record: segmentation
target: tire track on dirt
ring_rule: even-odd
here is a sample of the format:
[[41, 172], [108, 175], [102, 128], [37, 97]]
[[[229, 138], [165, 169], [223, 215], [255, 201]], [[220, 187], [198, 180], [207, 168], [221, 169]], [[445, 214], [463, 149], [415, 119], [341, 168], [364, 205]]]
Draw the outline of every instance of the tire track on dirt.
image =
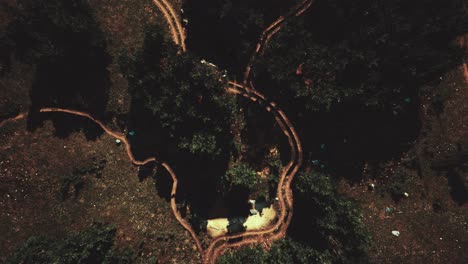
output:
[[[254, 89], [245, 90], [242, 85], [230, 82], [234, 87], [228, 88], [228, 92], [234, 93], [245, 97], [251, 100], [265, 105], [265, 109], [273, 114], [283, 133], [287, 136], [291, 151], [291, 157], [290, 161], [283, 171], [278, 184], [277, 195], [279, 199], [280, 215], [278, 221], [273, 225], [264, 230], [250, 231], [235, 235], [230, 235], [219, 237], [211, 243], [205, 254], [205, 263], [215, 263], [216, 259], [228, 248], [238, 247], [254, 243], [269, 243], [274, 240], [284, 238], [288, 227], [292, 218], [293, 208], [293, 202], [292, 191], [290, 187], [292, 180], [302, 164], [302, 147], [297, 134], [289, 120], [286, 116], [283, 111], [277, 108], [275, 103], [267, 101], [264, 96]], [[229, 240], [242, 239], [239, 241], [229, 242]]]
[[[287, 138], [291, 149], [290, 160], [282, 172], [278, 184], [277, 193], [280, 215], [275, 224], [264, 229], [232, 235], [224, 235], [212, 241], [205, 252], [200, 241], [192, 227], [181, 215], [177, 209], [176, 198], [178, 179], [171, 167], [165, 162], [160, 163], [171, 176], [173, 183], [171, 194], [171, 209], [178, 222], [190, 233], [196, 244], [204, 263], [214, 263], [220, 254], [228, 248], [238, 247], [254, 243], [270, 243], [285, 236], [292, 217], [293, 203], [292, 191], [290, 187], [292, 180], [302, 164], [302, 149], [300, 141], [291, 123], [282, 110], [277, 107], [275, 103], [268, 101], [262, 94], [255, 90], [250, 79], [250, 69], [257, 56], [261, 54], [269, 39], [280, 29], [286, 18], [294, 15], [298, 16], [308, 9], [315, 0], [305, 0], [296, 6], [292, 11], [278, 19], [263, 31], [254, 53], [247, 67], [243, 85], [232, 82], [227, 83], [233, 87], [226, 87], [227, 92], [242, 96], [263, 106], [267, 111], [272, 113], [276, 121]], [[142, 161], [136, 160], [132, 152], [130, 143], [122, 133], [115, 132], [108, 128], [104, 123], [94, 118], [89, 113], [69, 109], [57, 108], [42, 108], [39, 112], [61, 112], [81, 116], [89, 119], [94, 122], [109, 135], [120, 140], [124, 144], [128, 157], [134, 165], [140, 166], [152, 162], [158, 162], [154, 156]], [[174, 43], [181, 46], [182, 51], [186, 51], [185, 44], [185, 33], [175, 12], [167, 0], [152, 0], [163, 14], [169, 26]], [[9, 121], [18, 120], [27, 116], [27, 114], [21, 114], [13, 118], [1, 122], [0, 126]], [[230, 242], [239, 238], [240, 241]], [[250, 82], [250, 87], [244, 84]]]
[[[298, 136], [289, 120], [286, 116], [283, 111], [277, 108], [275, 103], [267, 101], [263, 95], [257, 92], [250, 81], [251, 87], [249, 87], [232, 82], [227, 83], [233, 86], [226, 89], [229, 92], [243, 96], [253, 101], [264, 105], [265, 109], [273, 114], [275, 119], [284, 133], [287, 137], [291, 150], [291, 157], [290, 161], [281, 174], [278, 185], [277, 194], [279, 201], [280, 216], [278, 221], [272, 226], [262, 230], [251, 231], [235, 235], [226, 235], [219, 237], [210, 243], [209, 247], [204, 253], [199, 240], [196, 236], [192, 235], [200, 251], [204, 263], [214, 263], [220, 254], [228, 247], [239, 247], [247, 244], [264, 241], [278, 239], [284, 237], [292, 217], [292, 205], [293, 201], [292, 192], [290, 186], [292, 180], [302, 163], [302, 148]], [[305, 0], [298, 5], [289, 13], [285, 16], [278, 19], [263, 32], [250, 63], [247, 66], [247, 76], [250, 76], [250, 69], [252, 64], [255, 60], [255, 56], [261, 52], [268, 41], [278, 30], [288, 16], [301, 14], [310, 7], [314, 0]], [[174, 23], [168, 23], [171, 28], [171, 32], [176, 31], [179, 35], [181, 48], [185, 52], [184, 37], [184, 33], [175, 13], [166, 0], [162, 0], [169, 11], [161, 10], [164, 13], [170, 13], [176, 25], [177, 29], [174, 28]], [[191, 226], [182, 218], [177, 217], [176, 217], [183, 226], [192, 234], [193, 230]], [[224, 243], [217, 246], [219, 243], [239, 238], [243, 241], [228, 244]], [[176, 184], [171, 199], [171, 205], [175, 203]], [[172, 170], [168, 171], [176, 182], [177, 178]], [[160, 4], [157, 8], [164, 9]], [[264, 236], [271, 233], [269, 237]], [[169, 20], [168, 16], [164, 16]]]
[[[136, 159], [133, 154], [131, 150], [131, 144], [127, 139], [124, 134], [117, 132], [113, 131], [109, 128], [101, 121], [93, 117], [88, 113], [80, 111], [70, 109], [58, 108], [43, 108], [38, 111], [44, 113], [65, 113], [78, 116], [84, 117], [92, 121], [96, 124], [107, 134], [114, 138], [118, 139], [124, 144], [127, 155], [132, 163], [137, 166], [141, 166], [147, 164], [151, 162], [158, 162], [156, 157], [151, 157], [146, 159], [142, 161]], [[175, 174], [170, 166], [165, 162], [161, 162], [160, 165], [163, 166], [170, 175], [173, 181], [171, 193], [171, 209], [176, 219], [190, 234], [195, 241], [197, 246], [197, 248], [202, 255], [201, 256], [203, 259], [203, 250], [202, 246], [195, 233], [188, 222], [183, 219], [183, 218], [177, 209], [176, 202], [176, 196], [177, 190], [178, 180]], [[29, 115], [26, 113], [22, 113], [14, 117], [4, 120], [0, 123], [0, 127], [1, 127], [8, 122], [16, 121], [27, 117]]]
[[153, 0], [157, 7], [163, 14], [165, 18], [166, 19], [170, 29], [172, 37], [176, 45], [179, 45], [184, 52], [186, 51], [185, 40], [185, 32], [180, 22], [178, 17], [172, 7], [167, 1], [168, 0]]
[[163, 14], [168, 24], [172, 37], [172, 38], [176, 45], [181, 45], [179, 38], [179, 34], [178, 33], [175, 29], [177, 27], [174, 27], [172, 19], [170, 15], [167, 11], [164, 6], [160, 1], [161, 0], [153, 0], [154, 3], [157, 7]]
[[268, 42], [271, 38], [274, 35], [278, 32], [289, 17], [295, 16], [299, 16], [309, 9], [309, 8], [316, 0], [304, 0], [299, 3], [283, 16], [281, 16], [266, 28], [261, 34], [259, 40], [246, 68], [244, 75], [243, 84], [247, 85], [251, 79], [251, 69], [253, 64], [258, 57], [263, 54], [263, 52]]

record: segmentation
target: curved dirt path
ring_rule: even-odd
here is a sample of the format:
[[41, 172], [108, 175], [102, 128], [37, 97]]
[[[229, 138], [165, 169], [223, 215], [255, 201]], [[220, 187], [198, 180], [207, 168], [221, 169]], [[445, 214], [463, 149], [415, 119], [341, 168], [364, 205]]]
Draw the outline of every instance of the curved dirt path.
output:
[[1, 127], [8, 122], [16, 121], [24, 118], [27, 116], [27, 113], [21, 113], [17, 115], [17, 116], [5, 119], [0, 122], [0, 127]]
[[[219, 237], [210, 243], [208, 248], [204, 253], [199, 240], [195, 235], [192, 235], [202, 255], [203, 263], [215, 263], [219, 255], [226, 249], [230, 247], [239, 247], [248, 244], [262, 242], [268, 242], [284, 237], [288, 227], [292, 218], [293, 201], [292, 192], [290, 186], [294, 176], [297, 172], [302, 163], [302, 149], [300, 141], [294, 128], [282, 110], [276, 107], [276, 104], [268, 101], [263, 95], [257, 92], [250, 81], [250, 87], [232, 82], [227, 83], [233, 87], [227, 87], [227, 92], [243, 96], [253, 101], [264, 105], [265, 109], [273, 114], [283, 133], [287, 136], [291, 151], [290, 161], [281, 174], [279, 180], [277, 192], [280, 215], [277, 222], [274, 225], [262, 230], [252, 231], [234, 235], [226, 235]], [[256, 55], [261, 53], [268, 40], [280, 29], [280, 27], [287, 17], [294, 15], [298, 16], [308, 9], [315, 0], [304, 0], [285, 16], [282, 16], [266, 29], [264, 31], [249, 64], [247, 66], [245, 84], [249, 80], [250, 70], [252, 64], [255, 60]], [[183, 51], [185, 51], [184, 38], [184, 33], [175, 13], [167, 0], [162, 0], [166, 6], [163, 7], [154, 0], [158, 7], [165, 14], [170, 13], [174, 23], [169, 22], [170, 18], [165, 15], [173, 35], [175, 31], [179, 36], [180, 41], [174, 41], [181, 46]], [[176, 217], [183, 226], [192, 234], [194, 233], [192, 227], [182, 218], [177, 217], [177, 213]], [[173, 171], [168, 169], [174, 181], [173, 190], [174, 196], [176, 191], [177, 183], [177, 179]], [[241, 241], [230, 243], [229, 241], [235, 239], [242, 239]], [[176, 202], [171, 199], [171, 205]]]
[[180, 35], [178, 33], [175, 29], [175, 27], [173, 23], [173, 21], [170, 15], [164, 6], [160, 1], [161, 0], [153, 0], [154, 3], [157, 7], [163, 14], [169, 26], [169, 27], [171, 34], [173, 40], [176, 45], [181, 45], [179, 38]]
[[163, 14], [169, 26], [169, 28], [171, 32], [172, 38], [176, 45], [179, 45], [184, 52], [186, 51], [185, 40], [185, 32], [182, 26], [178, 17], [172, 7], [167, 1], [168, 0], [153, 0], [157, 7]]
[[[98, 125], [105, 133], [115, 138], [120, 140], [125, 146], [126, 153], [130, 160], [134, 165], [141, 166], [147, 164], [151, 162], [157, 162], [157, 158], [153, 157], [148, 158], [142, 161], [136, 159], [133, 154], [131, 150], [131, 144], [127, 139], [124, 134], [110, 130], [104, 123], [96, 119], [89, 114], [85, 112], [75, 110], [59, 108], [43, 108], [38, 111], [43, 113], [48, 112], [57, 112], [70, 114], [84, 117], [92, 121]], [[166, 162], [159, 163], [165, 168], [172, 178], [173, 182], [171, 193], [171, 209], [178, 222], [187, 230], [195, 241], [202, 258], [203, 258], [203, 248], [194, 231], [190, 225], [181, 215], [177, 209], [176, 202], [176, 196], [178, 181], [176, 175], [171, 168]], [[29, 115], [26, 113], [23, 113], [11, 118], [3, 120], [0, 124], [0, 128], [1, 127], [8, 122], [16, 121], [27, 117]]]
[[[282, 111], [276, 107], [275, 103], [267, 101], [264, 96], [255, 90], [249, 89], [243, 86], [233, 82], [228, 82], [232, 87], [227, 87], [227, 92], [242, 96], [248, 99], [263, 105], [265, 109], [273, 114], [275, 119], [283, 132], [287, 137], [291, 150], [291, 159], [280, 175], [277, 192], [279, 210], [280, 212], [278, 219], [274, 225], [262, 230], [251, 231], [233, 235], [227, 235], [219, 237], [210, 243], [208, 249], [204, 251], [200, 241], [190, 224], [182, 217], [177, 209], [175, 196], [176, 198], [178, 179], [171, 167], [165, 162], [160, 163], [168, 172], [171, 176], [173, 183], [171, 194], [171, 209], [174, 215], [179, 222], [191, 235], [194, 240], [201, 255], [204, 263], [214, 263], [220, 254], [226, 249], [232, 247], [238, 247], [253, 243], [269, 242], [284, 237], [292, 216], [293, 200], [290, 185], [292, 180], [302, 163], [302, 151], [301, 144], [293, 126]], [[131, 150], [131, 146], [124, 134], [110, 130], [104, 123], [85, 112], [75, 110], [59, 108], [42, 108], [39, 112], [60, 112], [85, 117], [97, 124], [106, 133], [111, 136], [120, 140], [125, 146], [128, 157], [133, 164], [139, 166], [144, 165], [150, 162], [158, 162], [154, 156], [142, 161], [135, 159]], [[3, 121], [0, 126], [10, 121], [15, 121], [27, 117], [27, 114], [23, 113], [15, 117]], [[228, 241], [240, 238], [243, 240], [232, 243]]]
[[[262, 230], [246, 232], [234, 235], [228, 235], [217, 238], [212, 242], [206, 252], [204, 257], [205, 263], [215, 263], [216, 259], [228, 248], [238, 247], [254, 243], [265, 243], [269, 244], [270, 242], [284, 237], [288, 227], [292, 218], [293, 204], [293, 200], [292, 191], [290, 187], [292, 180], [302, 164], [302, 147], [296, 131], [282, 110], [278, 109], [275, 103], [267, 101], [264, 96], [254, 89], [250, 89], [246, 90], [244, 86], [231, 82], [228, 83], [234, 87], [228, 88], [228, 92], [240, 95], [264, 105], [265, 109], [273, 114], [281, 129], [288, 139], [288, 142], [291, 149], [291, 154], [290, 161], [281, 174], [278, 186], [277, 193], [280, 215], [277, 221], [274, 225]], [[237, 239], [241, 241], [230, 242]]]
[[262, 54], [266, 45], [273, 35], [277, 33], [285, 22], [287, 18], [294, 16], [299, 16], [303, 14], [316, 0], [304, 0], [299, 3], [283, 16], [281, 16], [270, 25], [261, 33], [260, 38], [245, 70], [243, 84], [247, 85], [251, 79], [251, 68], [257, 57]]
[[[256, 57], [260, 54], [268, 41], [280, 28], [286, 17], [294, 15], [298, 16], [308, 9], [314, 0], [305, 0], [296, 6], [291, 12], [272, 23], [262, 34], [247, 68], [243, 86], [234, 82], [229, 82], [227, 92], [242, 96], [260, 104], [269, 112], [273, 114], [276, 121], [287, 138], [291, 151], [290, 160], [281, 173], [277, 189], [278, 205], [280, 213], [278, 219], [275, 224], [264, 229], [232, 235], [224, 235], [212, 241], [205, 252], [200, 241], [192, 227], [179, 213], [176, 206], [176, 197], [178, 183], [177, 176], [166, 162], [159, 163], [170, 173], [173, 182], [171, 193], [171, 208], [175, 217], [179, 222], [192, 236], [202, 257], [203, 263], [215, 263], [219, 255], [228, 248], [238, 247], [254, 243], [267, 243], [284, 237], [292, 218], [293, 204], [293, 197], [290, 185], [302, 162], [302, 147], [296, 131], [282, 110], [277, 107], [275, 103], [268, 101], [262, 94], [255, 90], [250, 79], [250, 69]], [[136, 160], [131, 150], [131, 146], [124, 134], [112, 131], [100, 121], [94, 118], [88, 113], [74, 110], [58, 108], [43, 108], [39, 112], [61, 112], [81, 116], [90, 119], [102, 128], [108, 134], [124, 143], [127, 154], [132, 163], [138, 166], [157, 161], [156, 157], [151, 157], [143, 161]], [[184, 31], [176, 14], [167, 0], [153, 0], [168, 22], [172, 37], [176, 44], [181, 46], [182, 51], [186, 51]], [[2, 121], [0, 126], [9, 121], [18, 120], [27, 116], [27, 114], [21, 114], [15, 117]], [[249, 81], [250, 87], [244, 85]]]

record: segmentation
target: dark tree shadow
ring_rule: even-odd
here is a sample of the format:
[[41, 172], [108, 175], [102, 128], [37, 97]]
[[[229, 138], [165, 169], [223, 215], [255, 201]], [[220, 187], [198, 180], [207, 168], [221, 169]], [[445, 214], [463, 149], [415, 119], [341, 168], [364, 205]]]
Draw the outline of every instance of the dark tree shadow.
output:
[[170, 175], [164, 167], [160, 166], [158, 166], [157, 173], [154, 175], [155, 179], [155, 185], [158, 195], [159, 196], [163, 198], [167, 201], [169, 202], [171, 198], [171, 192], [173, 184], [173, 181]]
[[468, 200], [468, 193], [466, 179], [463, 178], [463, 176], [453, 169], [452, 169], [448, 171], [447, 176], [448, 180], [448, 184], [450, 188], [450, 194], [453, 200], [461, 206], [465, 204]]
[[[109, 74], [107, 68], [111, 61], [111, 57], [108, 53], [105, 38], [94, 16], [93, 12], [87, 3], [79, 0], [71, 2], [62, 0], [34, 1], [20, 0], [12, 11], [13, 19], [8, 26], [4, 37], [9, 45], [11, 54], [24, 63], [35, 65], [36, 69], [30, 95], [31, 102], [30, 113], [28, 117], [28, 129], [33, 130], [47, 118], [38, 113], [41, 108], [48, 107], [57, 107], [84, 111], [99, 119], [103, 118], [107, 103], [110, 83]], [[72, 118], [71, 115], [62, 115], [51, 118], [57, 130], [57, 136], [65, 137], [85, 125], [84, 131], [92, 131], [87, 122]], [[97, 138], [97, 131], [87, 133], [87, 139]]]
[[256, 1], [246, 0], [228, 1], [206, 0], [192, 0], [184, 2], [183, 8], [189, 21], [187, 25], [187, 45], [189, 49], [212, 62], [238, 76], [242, 76], [243, 71], [259, 38], [262, 31], [281, 15], [287, 12], [295, 3], [294, 1], [268, 1], [264, 0]]

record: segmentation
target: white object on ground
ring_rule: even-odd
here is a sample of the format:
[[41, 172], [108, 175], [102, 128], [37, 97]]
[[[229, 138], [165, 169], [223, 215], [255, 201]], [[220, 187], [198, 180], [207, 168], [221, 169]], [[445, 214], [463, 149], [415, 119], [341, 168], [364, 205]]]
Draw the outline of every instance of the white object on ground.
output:
[[116, 139], [115, 141], [118, 145], [119, 143], [120, 145], [121, 141], [120, 139]]
[[409, 194], [406, 192], [404, 192], [404, 196], [407, 197], [409, 197]]
[[400, 235], [400, 232], [398, 231], [393, 231], [391, 232], [392, 234], [393, 235], [397, 237]]

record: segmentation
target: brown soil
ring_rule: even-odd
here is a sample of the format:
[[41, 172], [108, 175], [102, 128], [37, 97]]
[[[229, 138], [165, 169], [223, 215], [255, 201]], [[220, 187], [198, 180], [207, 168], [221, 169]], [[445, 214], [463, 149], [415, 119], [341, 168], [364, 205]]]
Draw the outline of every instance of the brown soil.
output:
[[[1, 132], [2, 161], [0, 165], [0, 187], [2, 195], [0, 199], [1, 214], [0, 219], [1, 235], [0, 244], [2, 261], [29, 237], [39, 235], [61, 235], [84, 228], [94, 221], [108, 222], [116, 225], [118, 232], [116, 240], [117, 244], [137, 249], [142, 245], [142, 254], [147, 255], [156, 255], [162, 262], [197, 263], [196, 255], [197, 249], [190, 238], [190, 234], [186, 232], [173, 215], [170, 204], [157, 195], [154, 179], [150, 179], [140, 182], [137, 176], [137, 168], [130, 163], [124, 147], [115, 145], [115, 138], [105, 135], [92, 142], [86, 140], [83, 133], [76, 133], [65, 139], [54, 137], [51, 123], [47, 122], [45, 126], [32, 133], [26, 132], [24, 119], [3, 124]], [[89, 173], [82, 177], [82, 187], [77, 193], [72, 185], [70, 188], [71, 196], [62, 201], [60, 194], [64, 176], [72, 174], [75, 168], [93, 167], [95, 162], [105, 160], [101, 177]]]
[[[466, 189], [468, 185], [467, 160], [456, 160], [456, 153], [460, 154], [468, 151], [468, 92], [462, 67], [442, 76], [440, 84], [423, 89], [421, 114], [422, 126], [421, 136], [412, 149], [398, 159], [388, 162], [375, 173], [367, 173], [367, 178], [360, 184], [352, 186], [343, 182], [341, 189], [344, 193], [358, 201], [363, 208], [364, 221], [373, 238], [370, 254], [374, 263], [465, 263], [468, 244], [468, 203], [455, 201], [451, 194], [453, 186], [449, 186], [449, 171], [453, 170], [459, 174]], [[397, 202], [394, 201], [386, 190], [398, 181], [403, 178], [403, 188], [410, 196]], [[435, 110], [434, 104], [441, 101], [445, 102], [440, 112]], [[369, 183], [375, 183], [377, 189], [373, 192], [368, 191]], [[400, 236], [396, 237], [391, 234], [392, 230], [400, 231]], [[391, 208], [391, 214], [385, 211], [387, 207]]]

